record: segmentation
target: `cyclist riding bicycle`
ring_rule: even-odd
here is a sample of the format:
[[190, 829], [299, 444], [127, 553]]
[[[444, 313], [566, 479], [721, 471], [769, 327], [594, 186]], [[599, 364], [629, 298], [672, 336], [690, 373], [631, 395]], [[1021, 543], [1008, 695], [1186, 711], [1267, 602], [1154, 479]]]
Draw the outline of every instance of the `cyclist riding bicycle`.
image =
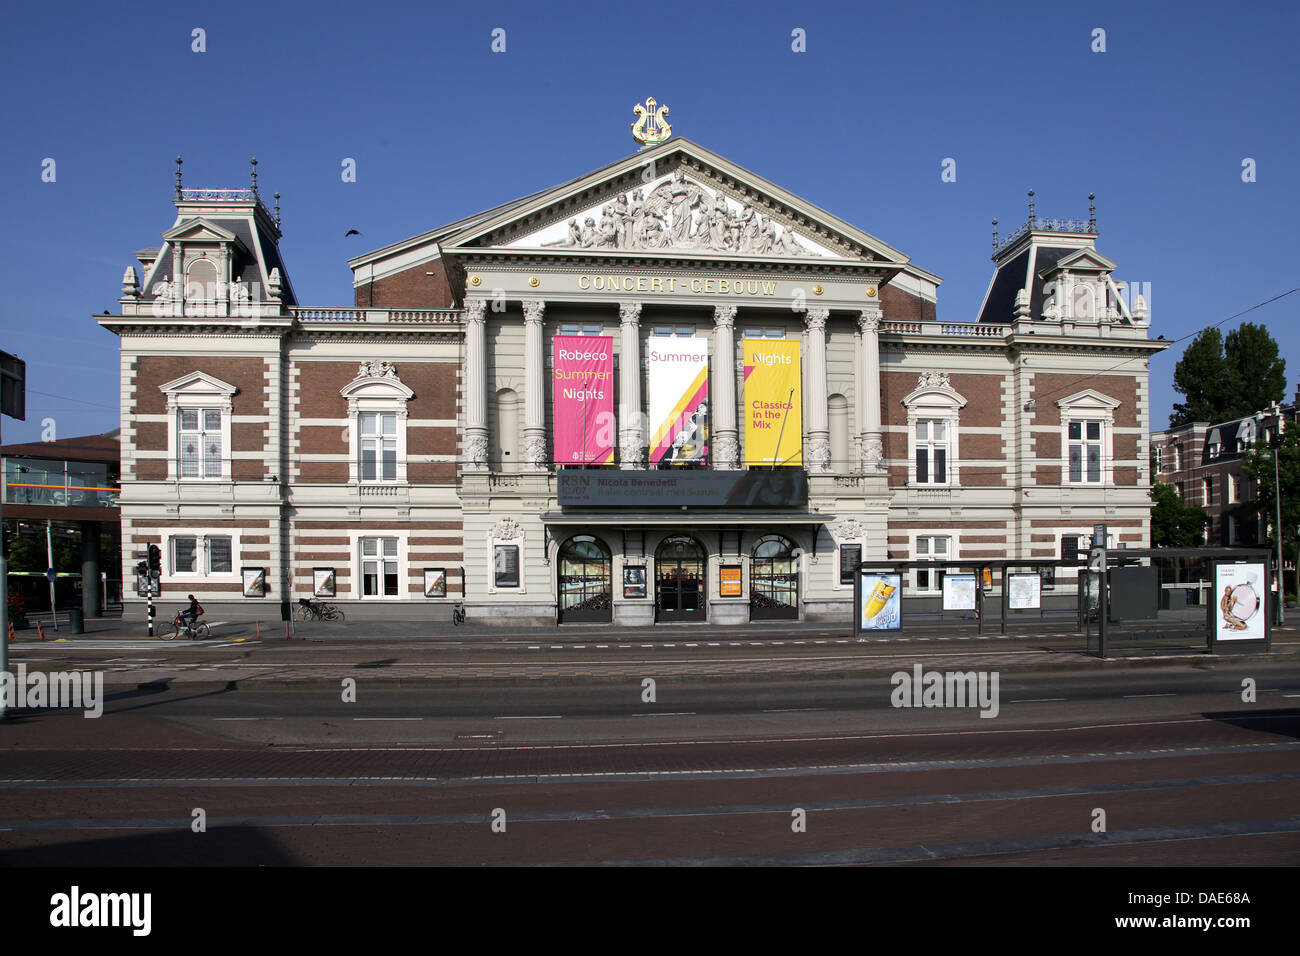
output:
[[204, 614], [204, 610], [192, 593], [188, 595], [190, 604], [188, 608], [180, 613], [178, 617], [185, 626], [192, 628], [198, 618]]

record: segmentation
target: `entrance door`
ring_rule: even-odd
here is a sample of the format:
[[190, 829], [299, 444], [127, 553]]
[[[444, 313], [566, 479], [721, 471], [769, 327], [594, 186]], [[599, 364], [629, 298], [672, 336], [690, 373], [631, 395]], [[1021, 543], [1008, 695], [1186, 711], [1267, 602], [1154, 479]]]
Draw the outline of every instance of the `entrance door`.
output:
[[609, 623], [612, 619], [612, 588], [610, 551], [601, 540], [589, 535], [579, 535], [566, 540], [559, 549], [558, 564], [559, 623]]
[[797, 620], [799, 616], [799, 585], [798, 560], [794, 553], [794, 545], [790, 540], [778, 535], [764, 535], [753, 549], [750, 571], [751, 591], [751, 620]]
[[706, 604], [705, 551], [694, 539], [686, 536], [675, 536], [664, 540], [656, 553], [656, 621], [665, 623], [689, 621], [705, 621], [707, 616]]

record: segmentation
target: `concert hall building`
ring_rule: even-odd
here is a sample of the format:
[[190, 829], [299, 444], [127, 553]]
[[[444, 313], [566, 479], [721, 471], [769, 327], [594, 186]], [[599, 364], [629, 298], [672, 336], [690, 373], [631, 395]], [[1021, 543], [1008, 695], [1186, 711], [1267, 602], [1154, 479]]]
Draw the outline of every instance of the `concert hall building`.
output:
[[[355, 617], [445, 618], [462, 597], [473, 622], [640, 624], [852, 619], [852, 570], [859, 560], [1046, 559], [1104, 522], [1115, 545], [1149, 543], [1148, 358], [1166, 345], [1149, 339], [1146, 307], [1110, 275], [1117, 266], [1095, 249], [1096, 221], [1029, 220], [994, 246], [992, 279], [981, 306], [941, 318], [937, 277], [888, 244], [688, 140], [671, 137], [588, 175], [351, 259], [354, 303], [333, 309], [299, 305], [279, 250], [279, 215], [252, 189], [176, 188], [174, 223], [124, 276], [120, 313], [95, 318], [121, 337], [122, 551], [129, 581], [136, 551], [162, 545], [164, 605], [193, 591], [208, 608], [249, 615], [249, 607], [320, 595]], [[940, 576], [915, 567], [902, 580], [908, 599], [937, 597]]]

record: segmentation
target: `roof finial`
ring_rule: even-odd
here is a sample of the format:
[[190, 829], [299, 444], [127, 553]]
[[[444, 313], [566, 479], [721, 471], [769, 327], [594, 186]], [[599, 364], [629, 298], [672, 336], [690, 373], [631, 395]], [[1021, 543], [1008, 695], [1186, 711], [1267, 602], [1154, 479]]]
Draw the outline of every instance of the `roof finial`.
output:
[[275, 205], [274, 206], [275, 222], [277, 229], [280, 228], [281, 221], [280, 212], [280, 207], [279, 203], [280, 195], [277, 190], [274, 194]]
[[998, 218], [993, 218], [992, 223], [993, 230], [992, 241], [994, 250], [996, 251], [998, 244]]
[[182, 199], [182, 168], [183, 160], [179, 154], [175, 159], [176, 164], [175, 181], [176, 179], [175, 190], [175, 199], [178, 201]]
[[251, 189], [255, 199], [258, 195], [257, 178], [257, 169], [256, 169], [258, 162], [255, 156], [251, 160]]
[[1034, 191], [1032, 188], [1028, 191], [1029, 227], [1032, 231], [1034, 227], [1035, 213]]
[[1090, 192], [1089, 197], [1090, 203], [1090, 209], [1089, 232], [1096, 233], [1096, 227], [1095, 194]]

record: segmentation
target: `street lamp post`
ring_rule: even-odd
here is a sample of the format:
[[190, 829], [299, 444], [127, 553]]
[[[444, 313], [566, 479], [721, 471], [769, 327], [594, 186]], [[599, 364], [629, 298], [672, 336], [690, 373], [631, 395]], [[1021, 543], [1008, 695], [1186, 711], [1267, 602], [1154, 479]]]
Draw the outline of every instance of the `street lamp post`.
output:
[[1278, 595], [1276, 604], [1277, 608], [1277, 624], [1281, 626], [1284, 622], [1285, 591], [1282, 542], [1280, 471], [1278, 463], [1285, 423], [1278, 401], [1274, 401], [1262, 412], [1255, 416], [1262, 422], [1267, 417], [1275, 417], [1277, 422], [1276, 445], [1270, 442], [1275, 471], [1275, 497], [1276, 517], [1274, 526], [1277, 546], [1277, 575]]

